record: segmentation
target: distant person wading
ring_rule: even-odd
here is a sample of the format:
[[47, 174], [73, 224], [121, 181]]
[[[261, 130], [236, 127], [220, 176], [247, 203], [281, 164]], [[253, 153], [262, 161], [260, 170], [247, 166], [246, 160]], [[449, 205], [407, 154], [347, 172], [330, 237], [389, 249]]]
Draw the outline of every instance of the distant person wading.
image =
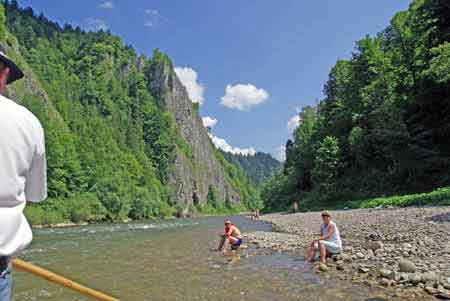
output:
[[24, 107], [5, 97], [6, 86], [23, 77], [23, 73], [15, 63], [6, 55], [4, 49], [0, 48], [0, 185], [0, 301], [9, 301], [12, 297], [12, 282], [10, 266], [10, 257], [26, 247], [32, 240], [32, 234], [31, 229], [23, 213], [26, 202], [38, 202], [43, 200], [47, 197], [46, 180], [46, 167], [44, 137], [44, 131], [38, 119]]

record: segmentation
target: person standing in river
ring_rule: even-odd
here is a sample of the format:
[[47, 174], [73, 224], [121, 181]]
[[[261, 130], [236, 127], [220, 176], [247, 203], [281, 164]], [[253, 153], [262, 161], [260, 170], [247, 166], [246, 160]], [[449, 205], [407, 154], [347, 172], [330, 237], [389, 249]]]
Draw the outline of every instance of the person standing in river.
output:
[[327, 211], [325, 211], [321, 214], [323, 222], [320, 226], [320, 235], [319, 239], [313, 241], [310, 246], [307, 255], [306, 260], [312, 262], [319, 254], [321, 263], [326, 264], [326, 259], [328, 255], [337, 254], [341, 252], [342, 248], [342, 242], [340, 236], [339, 230], [335, 223], [331, 221], [331, 214]]
[[226, 251], [226, 246], [227, 240], [231, 246], [231, 250], [236, 250], [241, 246], [242, 242], [242, 235], [240, 230], [233, 224], [231, 222], [228, 218], [224, 222], [225, 228], [224, 233], [219, 234], [220, 238], [221, 237], [218, 249], [217, 250], [225, 253]]
[[5, 97], [6, 86], [23, 77], [23, 73], [19, 68], [5, 53], [4, 49], [0, 45], [0, 301], [9, 301], [12, 297], [12, 282], [10, 266], [10, 257], [26, 247], [32, 241], [32, 234], [31, 229], [23, 213], [26, 202], [38, 202], [43, 200], [47, 197], [46, 178], [46, 167], [44, 137], [44, 131], [38, 119], [24, 107]]

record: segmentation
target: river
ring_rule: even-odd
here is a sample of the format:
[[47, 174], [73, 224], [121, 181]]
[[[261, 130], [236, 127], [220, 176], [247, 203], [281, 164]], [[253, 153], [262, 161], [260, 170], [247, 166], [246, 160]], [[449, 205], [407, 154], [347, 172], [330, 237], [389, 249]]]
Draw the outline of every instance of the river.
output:
[[[217, 234], [223, 228], [223, 217], [210, 217], [196, 219], [182, 219], [157, 222], [153, 221], [128, 224], [108, 224], [92, 225], [80, 227], [36, 230], [33, 245], [22, 254], [22, 258], [87, 285], [118, 297], [122, 300], [309, 300], [366, 300], [369, 293], [367, 289], [353, 287], [350, 283], [335, 281], [321, 277], [311, 271], [311, 266], [305, 263], [300, 255], [286, 254], [262, 255], [251, 247], [242, 251], [241, 258], [230, 263], [226, 257], [210, 250], [217, 245]], [[14, 276], [15, 284], [15, 300], [47, 300], [52, 301], [75, 300], [92, 300], [63, 288], [22, 272], [15, 272]], [[262, 230], [270, 231], [270, 226], [261, 222], [256, 222], [239, 216], [232, 219], [243, 231]]]

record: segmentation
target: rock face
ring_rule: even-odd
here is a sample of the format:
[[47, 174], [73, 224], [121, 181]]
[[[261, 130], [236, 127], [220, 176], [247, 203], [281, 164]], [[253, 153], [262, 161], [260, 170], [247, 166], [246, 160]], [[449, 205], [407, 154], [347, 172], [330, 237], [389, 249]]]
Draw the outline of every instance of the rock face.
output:
[[184, 205], [186, 211], [190, 205], [206, 203], [209, 187], [213, 187], [218, 199], [223, 201], [227, 198], [234, 203], [240, 202], [240, 196], [232, 186], [227, 177], [225, 170], [215, 156], [214, 149], [207, 132], [197, 111], [194, 107], [185, 88], [175, 73], [172, 65], [168, 62], [161, 62], [152, 66], [150, 78], [151, 78], [150, 89], [155, 96], [161, 101], [160, 105], [172, 113], [181, 135], [193, 150], [191, 159], [178, 148], [176, 151], [176, 158], [174, 164], [174, 169], [170, 176], [169, 182], [174, 188], [172, 197], [176, 200]]

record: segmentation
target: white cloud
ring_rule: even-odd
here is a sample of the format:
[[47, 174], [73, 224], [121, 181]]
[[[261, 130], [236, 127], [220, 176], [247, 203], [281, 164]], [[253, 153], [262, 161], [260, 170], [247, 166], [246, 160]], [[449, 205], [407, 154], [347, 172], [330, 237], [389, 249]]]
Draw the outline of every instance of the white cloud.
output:
[[107, 9], [113, 9], [115, 6], [113, 2], [111, 1], [106, 1], [102, 2], [99, 6], [100, 8]]
[[280, 145], [282, 146], [278, 146], [275, 150], [275, 153], [273, 154], [275, 158], [281, 162], [284, 162], [286, 158], [286, 147], [284, 145]]
[[194, 69], [187, 67], [175, 67], [175, 71], [180, 80], [185, 87], [192, 102], [195, 103], [203, 104], [204, 100], [204, 96], [203, 96], [205, 88], [203, 85], [198, 82], [198, 77], [197, 73]]
[[230, 145], [228, 143], [225, 139], [214, 136], [210, 134], [208, 134], [216, 148], [218, 148], [224, 151], [225, 152], [235, 154], [248, 155], [252, 156], [256, 154], [256, 150], [253, 148], [241, 148], [233, 147]]
[[212, 129], [218, 122], [218, 120], [214, 118], [212, 118], [208, 116], [202, 118], [203, 124], [206, 128], [210, 128]]
[[145, 27], [153, 27], [154, 25], [155, 24], [151, 21], [146, 21], [144, 24]]
[[97, 31], [101, 30], [106, 31], [108, 28], [108, 26], [105, 20], [97, 18], [86, 18], [84, 21], [84, 26], [87, 31]]
[[251, 84], [239, 84], [235, 85], [227, 85], [225, 91], [225, 95], [221, 99], [221, 104], [226, 107], [239, 110], [244, 111], [248, 110], [253, 107], [261, 104], [266, 101], [269, 97], [268, 92], [263, 89], [260, 89]]
[[154, 9], [146, 9], [144, 10], [145, 14], [145, 19], [144, 26], [147, 27], [151, 28], [155, 27], [165, 21], [167, 21], [167, 19], [160, 14], [158, 10]]
[[154, 9], [145, 9], [145, 10], [144, 12], [149, 15], [159, 15], [159, 14], [158, 10]]
[[299, 126], [300, 122], [300, 118], [299, 114], [297, 114], [291, 118], [290, 119], [287, 123], [287, 129], [291, 132], [292, 132]]

